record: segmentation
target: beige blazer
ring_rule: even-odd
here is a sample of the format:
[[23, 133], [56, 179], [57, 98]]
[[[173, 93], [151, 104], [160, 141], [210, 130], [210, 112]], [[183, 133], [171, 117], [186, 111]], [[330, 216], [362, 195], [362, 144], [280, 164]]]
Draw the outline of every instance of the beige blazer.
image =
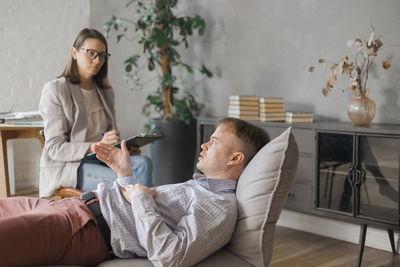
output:
[[[45, 84], [41, 97], [39, 106], [39, 110], [43, 120], [44, 126], [45, 146], [41, 157], [40, 166], [39, 197], [47, 197], [53, 195], [54, 191], [61, 187], [76, 187], [77, 183], [77, 170], [91, 143], [86, 142], [87, 120], [87, 115], [82, 93], [79, 84], [73, 84], [69, 82], [64, 78], [59, 78]], [[103, 104], [106, 116], [109, 123], [108, 130], [116, 129], [114, 99], [114, 93], [113, 89], [100, 89], [96, 87], [101, 103]]]

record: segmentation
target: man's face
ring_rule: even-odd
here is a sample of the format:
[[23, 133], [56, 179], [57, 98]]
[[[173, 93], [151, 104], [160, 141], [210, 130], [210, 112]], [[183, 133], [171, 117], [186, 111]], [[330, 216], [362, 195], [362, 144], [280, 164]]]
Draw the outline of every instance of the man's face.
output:
[[200, 154], [198, 163], [197, 164], [197, 168], [204, 173], [207, 177], [214, 178], [224, 178], [225, 171], [229, 166], [229, 162], [231, 158], [234, 151], [234, 147], [237, 147], [237, 142], [240, 142], [239, 138], [234, 135], [227, 126], [221, 125], [223, 126], [219, 126], [211, 136], [209, 141], [201, 145], [202, 150]]

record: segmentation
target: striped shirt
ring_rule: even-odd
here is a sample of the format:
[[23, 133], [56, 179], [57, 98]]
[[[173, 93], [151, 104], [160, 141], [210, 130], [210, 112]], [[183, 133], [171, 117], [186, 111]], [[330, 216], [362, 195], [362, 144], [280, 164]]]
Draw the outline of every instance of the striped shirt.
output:
[[235, 193], [236, 181], [225, 179], [214, 179], [195, 174], [193, 179], [183, 183], [167, 185], [156, 187], [156, 194], [154, 198], [148, 193], [136, 195], [129, 204], [122, 196], [117, 185], [136, 184], [135, 177], [124, 177], [116, 180], [112, 190], [108, 189], [105, 184], [99, 184], [97, 190], [102, 213], [111, 230], [111, 244], [115, 255], [121, 258], [140, 257], [146, 257], [156, 266], [190, 266], [202, 260], [225, 245], [230, 240], [236, 224], [237, 210]]

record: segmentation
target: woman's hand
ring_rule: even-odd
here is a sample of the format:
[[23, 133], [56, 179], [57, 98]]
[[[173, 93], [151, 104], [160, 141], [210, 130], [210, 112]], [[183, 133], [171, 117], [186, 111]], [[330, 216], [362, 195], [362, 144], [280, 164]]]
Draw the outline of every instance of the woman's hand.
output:
[[126, 140], [123, 140], [121, 144], [121, 149], [115, 147], [111, 145], [105, 144], [100, 142], [94, 144], [94, 150], [97, 154], [96, 157], [105, 163], [113, 170], [117, 173], [119, 177], [131, 176], [133, 174], [129, 152], [126, 146]]
[[116, 130], [112, 130], [112, 131], [107, 132], [103, 134], [102, 133], [103, 137], [102, 140], [100, 142], [107, 144], [113, 145], [119, 142], [120, 135], [120, 131]]
[[110, 145], [113, 145], [119, 142], [119, 140], [120, 132], [117, 130], [113, 130], [100, 135], [104, 136], [103, 137], [101, 141], [94, 143], [93, 143], [90, 145], [86, 154], [90, 154], [94, 152], [95, 151], [94, 149], [96, 145], [102, 143]]

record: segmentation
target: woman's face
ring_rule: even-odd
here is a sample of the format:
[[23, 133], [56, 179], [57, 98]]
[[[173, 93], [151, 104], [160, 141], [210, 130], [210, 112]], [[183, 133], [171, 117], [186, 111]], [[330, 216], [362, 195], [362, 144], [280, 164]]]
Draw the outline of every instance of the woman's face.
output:
[[103, 65], [105, 61], [106, 46], [100, 41], [96, 39], [90, 38], [85, 40], [81, 47], [82, 48], [77, 49], [73, 47], [72, 50], [72, 57], [76, 60], [78, 68], [78, 72], [81, 79], [86, 79], [93, 78], [99, 71]]

